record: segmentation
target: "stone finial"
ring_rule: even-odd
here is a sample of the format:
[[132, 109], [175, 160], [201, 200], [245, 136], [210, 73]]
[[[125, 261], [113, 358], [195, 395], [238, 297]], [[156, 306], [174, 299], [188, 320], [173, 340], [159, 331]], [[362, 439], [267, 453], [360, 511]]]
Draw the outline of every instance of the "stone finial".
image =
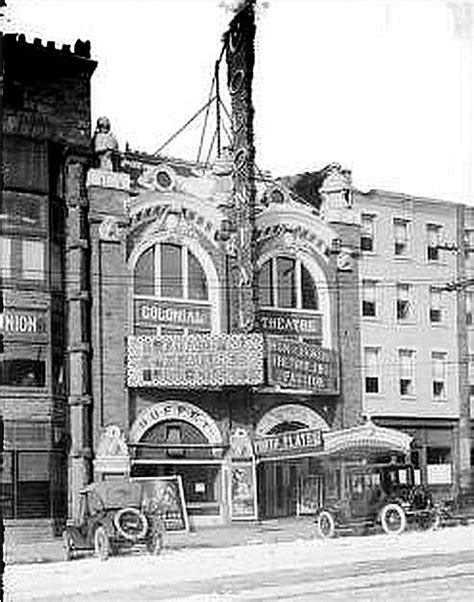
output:
[[93, 138], [93, 146], [94, 152], [99, 162], [99, 167], [104, 170], [113, 171], [113, 152], [118, 149], [118, 143], [116, 137], [111, 131], [111, 125], [109, 119], [106, 117], [101, 117], [97, 120], [96, 129]]

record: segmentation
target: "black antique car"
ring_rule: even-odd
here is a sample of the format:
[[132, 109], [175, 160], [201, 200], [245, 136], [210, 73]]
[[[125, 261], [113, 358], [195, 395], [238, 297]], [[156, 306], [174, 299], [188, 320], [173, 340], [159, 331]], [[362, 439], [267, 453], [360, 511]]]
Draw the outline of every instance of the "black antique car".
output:
[[381, 526], [386, 534], [398, 534], [403, 532], [410, 523], [425, 529], [438, 527], [440, 520], [440, 513], [429, 492], [424, 486], [415, 484], [413, 465], [390, 463], [388, 464], [366, 464], [346, 468], [346, 483], [347, 495], [342, 499], [325, 506], [318, 512], [317, 519], [318, 534], [325, 539], [342, 532], [366, 532], [370, 529]]
[[78, 551], [93, 550], [99, 559], [104, 560], [121, 549], [128, 548], [143, 543], [151, 554], [159, 554], [163, 546], [164, 526], [153, 500], [143, 501], [141, 486], [137, 483], [125, 481], [116, 481], [92, 483], [81, 491], [79, 518], [75, 521], [68, 523], [63, 534], [65, 560], [72, 559]]

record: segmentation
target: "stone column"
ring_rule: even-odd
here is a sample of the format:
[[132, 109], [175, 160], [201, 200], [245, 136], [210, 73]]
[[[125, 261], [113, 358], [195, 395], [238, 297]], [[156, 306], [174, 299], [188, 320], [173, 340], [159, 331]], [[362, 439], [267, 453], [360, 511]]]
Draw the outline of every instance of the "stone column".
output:
[[79, 505], [79, 491], [91, 480], [91, 425], [90, 421], [91, 405], [90, 382], [90, 335], [88, 323], [90, 311], [89, 270], [89, 246], [87, 228], [87, 211], [88, 205], [84, 186], [87, 163], [86, 158], [70, 156], [65, 163], [65, 197], [67, 210], [66, 227], [67, 236], [66, 245], [66, 264], [67, 338], [69, 427], [71, 440], [68, 462], [68, 517], [77, 518]]

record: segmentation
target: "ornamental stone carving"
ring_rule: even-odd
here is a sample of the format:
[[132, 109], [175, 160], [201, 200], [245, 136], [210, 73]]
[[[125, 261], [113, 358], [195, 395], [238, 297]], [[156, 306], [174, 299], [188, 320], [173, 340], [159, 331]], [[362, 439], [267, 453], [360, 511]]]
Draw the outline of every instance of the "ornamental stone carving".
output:
[[100, 240], [104, 241], [113, 242], [120, 242], [120, 230], [118, 220], [114, 217], [107, 217], [102, 222], [99, 227], [99, 236]]

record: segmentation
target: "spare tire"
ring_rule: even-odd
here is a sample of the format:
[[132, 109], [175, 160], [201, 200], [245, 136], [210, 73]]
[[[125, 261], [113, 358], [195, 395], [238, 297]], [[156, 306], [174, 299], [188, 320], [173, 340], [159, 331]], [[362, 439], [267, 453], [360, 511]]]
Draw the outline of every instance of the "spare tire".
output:
[[148, 528], [148, 522], [146, 516], [136, 508], [131, 507], [127, 507], [117, 511], [113, 519], [115, 528], [120, 535], [127, 540], [134, 541], [145, 538]]

